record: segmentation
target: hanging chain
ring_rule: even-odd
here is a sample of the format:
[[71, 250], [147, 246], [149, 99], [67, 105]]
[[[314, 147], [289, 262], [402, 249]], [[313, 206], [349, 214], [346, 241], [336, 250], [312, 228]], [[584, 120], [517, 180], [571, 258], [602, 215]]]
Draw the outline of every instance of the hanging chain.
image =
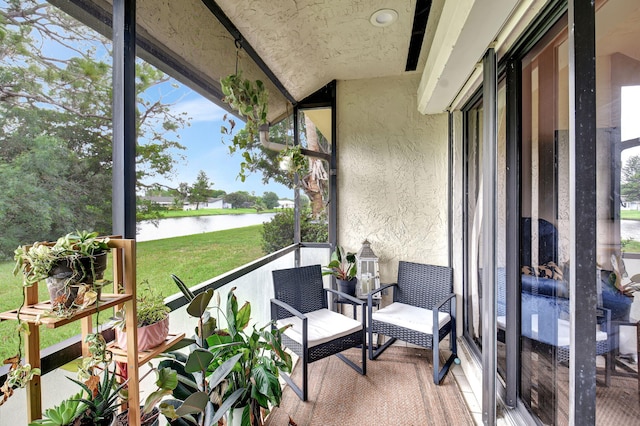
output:
[[235, 71], [236, 76], [238, 73], [239, 53], [242, 47], [241, 40], [242, 39], [238, 38], [233, 42], [235, 43], [236, 51]]

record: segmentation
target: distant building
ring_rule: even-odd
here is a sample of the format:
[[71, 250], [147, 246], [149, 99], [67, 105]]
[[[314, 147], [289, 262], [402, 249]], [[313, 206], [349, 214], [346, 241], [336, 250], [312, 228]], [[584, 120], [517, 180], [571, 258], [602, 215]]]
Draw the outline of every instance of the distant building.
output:
[[278, 207], [281, 208], [294, 208], [294, 201], [286, 199], [280, 199], [282, 200], [278, 200]]
[[[193, 210], [200, 209], [225, 209], [232, 208], [231, 204], [227, 203], [221, 198], [209, 198], [206, 202], [202, 202], [198, 204], [185, 201], [183, 205], [183, 210]], [[156, 205], [167, 208], [174, 206], [175, 198], [170, 196], [143, 196], [142, 199], [147, 200]]]
[[174, 197], [168, 196], [145, 196], [140, 198], [147, 200], [153, 203], [154, 204], [165, 207], [168, 207], [174, 204]]
[[192, 210], [201, 209], [227, 209], [232, 208], [231, 204], [227, 203], [221, 198], [210, 198], [205, 202], [200, 202], [199, 204], [195, 203], [185, 202], [183, 208], [185, 210]]

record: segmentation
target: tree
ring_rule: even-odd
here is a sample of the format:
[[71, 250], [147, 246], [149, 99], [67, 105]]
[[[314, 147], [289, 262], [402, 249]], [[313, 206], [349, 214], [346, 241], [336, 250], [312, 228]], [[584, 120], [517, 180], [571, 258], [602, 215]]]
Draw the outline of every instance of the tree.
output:
[[[262, 236], [262, 249], [265, 254], [271, 253], [293, 244], [294, 234], [294, 209], [284, 209], [276, 214], [271, 221], [265, 223], [261, 232]], [[305, 208], [301, 213], [301, 240], [307, 242], [326, 242], [328, 239], [328, 227], [326, 221], [322, 220], [314, 220], [310, 210]]]
[[279, 206], [279, 198], [277, 194], [269, 191], [264, 193], [262, 197], [262, 201], [268, 210], [269, 209], [273, 209]]
[[[39, 240], [53, 240], [73, 229], [91, 229], [106, 234], [111, 233], [112, 121], [112, 89], [109, 41], [42, 0], [12, 0], [0, 4], [0, 174], [15, 183], [10, 191], [4, 188], [0, 193], [0, 227], [5, 230], [0, 237], [0, 256], [11, 256], [16, 244]], [[185, 149], [176, 140], [176, 131], [188, 123], [184, 115], [175, 115], [161, 98], [148, 99], [144, 92], [169, 80], [166, 75], [142, 61], [138, 61], [136, 87], [139, 143], [137, 147], [137, 179], [139, 190], [155, 186], [152, 179], [170, 175], [176, 161], [175, 150]]]
[[257, 213], [259, 213], [265, 210], [266, 208], [266, 207], [262, 200], [257, 198], [253, 206]]
[[[246, 172], [262, 172], [262, 180], [265, 185], [272, 180], [293, 189], [295, 186], [293, 176], [279, 169], [279, 153], [264, 147], [257, 138], [253, 142], [244, 147], [243, 156]], [[309, 157], [307, 165], [300, 172], [300, 187], [311, 201], [312, 215], [317, 218], [322, 216], [328, 188], [326, 184], [328, 177], [322, 161], [318, 159]], [[308, 149], [320, 152], [328, 152], [329, 145], [327, 141], [316, 128], [312, 121], [305, 114], [305, 119], [302, 123], [301, 127]], [[291, 120], [286, 119], [270, 127], [269, 132], [269, 138], [271, 142], [289, 145], [293, 143]]]
[[198, 210], [200, 202], [206, 202], [210, 196], [210, 188], [211, 184], [209, 180], [204, 171], [200, 170], [198, 174], [196, 181], [190, 189], [189, 191], [188, 200], [192, 203], [196, 203], [196, 210]]
[[234, 209], [241, 208], [252, 207], [254, 203], [255, 198], [246, 191], [240, 191], [224, 195], [224, 201], [229, 204], [231, 204]]
[[224, 198], [225, 194], [226, 196], [226, 191], [222, 190], [211, 190], [211, 197], [216, 198]]
[[640, 200], [640, 156], [631, 156], [622, 168], [622, 179], [624, 183], [621, 186], [621, 194], [624, 199], [630, 201], [636, 201]]

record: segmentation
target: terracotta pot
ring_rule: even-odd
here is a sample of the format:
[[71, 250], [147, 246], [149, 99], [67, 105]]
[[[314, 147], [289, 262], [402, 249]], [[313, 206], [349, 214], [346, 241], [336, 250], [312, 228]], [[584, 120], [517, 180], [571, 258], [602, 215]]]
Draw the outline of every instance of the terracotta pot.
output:
[[[144, 351], [155, 347], [164, 342], [168, 335], [169, 329], [169, 317], [168, 317], [161, 321], [148, 326], [140, 327], [137, 330], [137, 335], [138, 351]], [[127, 349], [127, 337], [126, 332], [116, 329], [115, 332], [117, 345], [122, 349], [126, 351]]]

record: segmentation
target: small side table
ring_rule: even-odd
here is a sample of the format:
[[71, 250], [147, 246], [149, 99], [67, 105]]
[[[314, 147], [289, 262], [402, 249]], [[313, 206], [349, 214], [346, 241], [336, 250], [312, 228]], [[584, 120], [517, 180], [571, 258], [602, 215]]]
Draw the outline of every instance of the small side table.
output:
[[[356, 303], [346, 299], [339, 298], [335, 298], [334, 303], [339, 305], [341, 314], [342, 312], [342, 307], [346, 305], [350, 305], [354, 307], [352, 310], [353, 312], [353, 318], [357, 320], [357, 309], [355, 309]], [[373, 307], [378, 308], [380, 304], [380, 299], [372, 299]], [[365, 302], [368, 306], [368, 300], [367, 295], [356, 297], [356, 298]]]

